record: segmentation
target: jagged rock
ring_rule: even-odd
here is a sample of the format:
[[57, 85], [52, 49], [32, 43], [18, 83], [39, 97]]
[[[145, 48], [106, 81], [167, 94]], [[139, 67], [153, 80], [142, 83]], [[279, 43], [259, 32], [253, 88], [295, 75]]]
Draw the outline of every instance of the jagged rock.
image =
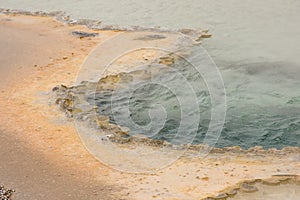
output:
[[[69, 87], [62, 85], [60, 85], [53, 88], [52, 91], [56, 93], [57, 98], [56, 98], [55, 102], [61, 110], [65, 112], [68, 117], [73, 117], [74, 107], [73, 109], [73, 104], [74, 96], [72, 92], [72, 89], [68, 88]], [[76, 113], [82, 112], [81, 111], [80, 109], [76, 109]]]
[[62, 98], [58, 98], [55, 103], [63, 110], [72, 110], [73, 105], [72, 100], [73, 99], [65, 98], [66, 99]]
[[68, 89], [67, 86], [61, 84], [61, 85], [56, 86], [51, 90], [54, 92], [64, 92]]
[[74, 31], [73, 30], [72, 35], [76, 36], [80, 38], [93, 37], [95, 37], [99, 35], [99, 33], [90, 33], [82, 31]]

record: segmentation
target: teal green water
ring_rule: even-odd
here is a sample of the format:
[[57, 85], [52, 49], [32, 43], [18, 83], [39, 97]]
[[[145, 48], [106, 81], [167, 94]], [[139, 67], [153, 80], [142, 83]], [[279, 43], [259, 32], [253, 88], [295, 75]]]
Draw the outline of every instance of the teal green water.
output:
[[[234, 146], [240, 146], [243, 148], [248, 148], [254, 146], [262, 146], [265, 148], [282, 148], [286, 146], [300, 146], [300, 91], [298, 87], [300, 83], [300, 73], [297, 67], [286, 63], [254, 63], [250, 65], [246, 64], [222, 70], [223, 76], [227, 83], [227, 107], [226, 120], [221, 134], [216, 145], [217, 147]], [[110, 115], [111, 122], [116, 123], [122, 126], [126, 126], [131, 129], [131, 134], [144, 134], [152, 138], [157, 139], [166, 140], [173, 143], [181, 144], [188, 140], [188, 135], [176, 135], [180, 126], [183, 126], [185, 130], [189, 130], [190, 124], [183, 124], [181, 105], [177, 97], [184, 96], [184, 101], [190, 102], [196, 94], [199, 111], [200, 121], [194, 121], [198, 126], [198, 131], [192, 143], [197, 144], [202, 143], [206, 135], [211, 115], [211, 100], [210, 94], [206, 87], [203, 78], [187, 63], [182, 61], [172, 66], [179, 71], [164, 69], [161, 73], [150, 80], [142, 80], [128, 83], [127, 78], [123, 78], [119, 83], [127, 85], [123, 89], [111, 90], [98, 92], [90, 96], [89, 101], [98, 105], [100, 115]], [[181, 87], [177, 71], [184, 76], [192, 86], [194, 90], [188, 91], [184, 91], [180, 94], [174, 94], [171, 89], [163, 86], [169, 84], [179, 88]], [[151, 123], [151, 121], [158, 121], [162, 120], [164, 114], [166, 115], [165, 122], [159, 130], [150, 129], [145, 132], [141, 132], [140, 126], [145, 126]], [[128, 112], [125, 106], [129, 106], [130, 118], [138, 126], [132, 125], [126, 120], [120, 122], [118, 119], [128, 119]], [[160, 106], [164, 108], [163, 112], [151, 113], [151, 110]], [[158, 66], [149, 66], [150, 69]], [[153, 84], [158, 81], [161, 84]]]

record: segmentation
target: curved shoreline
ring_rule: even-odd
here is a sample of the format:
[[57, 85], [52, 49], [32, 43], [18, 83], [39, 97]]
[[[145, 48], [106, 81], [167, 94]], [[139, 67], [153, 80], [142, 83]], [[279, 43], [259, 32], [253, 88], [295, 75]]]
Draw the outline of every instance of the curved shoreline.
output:
[[[137, 137], [129, 135], [126, 131], [122, 131], [123, 128], [109, 122], [109, 116], [97, 116], [91, 115], [94, 110], [94, 106], [91, 105], [87, 106], [88, 102], [85, 102], [82, 97], [83, 91], [98, 90], [99, 83], [89, 82], [85, 82], [84, 84], [69, 86], [59, 85], [53, 88], [54, 97], [52, 97], [52, 102], [55, 102], [60, 110], [68, 117], [73, 118], [77, 118], [75, 120], [83, 121], [81, 119], [84, 115], [89, 116], [84, 119], [86, 125], [93, 129], [99, 126], [104, 133], [103, 137], [108, 136], [107, 139], [118, 144], [125, 144], [124, 147], [128, 146], [142, 144], [151, 147], [168, 147], [178, 149], [188, 149], [192, 152], [208, 151], [212, 153], [222, 153], [245, 154], [253, 153], [261, 155], [275, 155], [280, 156], [288, 154], [300, 154], [300, 148], [296, 146], [287, 146], [280, 149], [274, 148], [265, 148], [262, 146], [254, 146], [247, 149], [243, 149], [239, 146], [231, 146], [219, 148], [217, 147], [209, 147], [204, 144], [184, 144], [178, 145], [172, 144], [167, 141], [148, 138], [148, 137], [141, 134]], [[125, 73], [121, 71], [120, 73], [106, 76], [98, 82], [108, 83], [108, 87], [114, 87], [109, 85], [109, 83], [113, 85], [115, 80], [119, 79], [120, 76], [124, 76]], [[79, 108], [82, 103], [85, 105], [85, 111]], [[80, 101], [73, 102], [74, 99], [80, 99]], [[106, 133], [105, 130], [111, 130]]]
[[17, 9], [10, 9], [0, 8], [0, 13], [11, 15], [35, 16], [40, 17], [49, 17], [54, 19], [62, 23], [64, 23], [70, 25], [79, 25], [87, 27], [88, 29], [95, 30], [112, 30], [132, 32], [137, 31], [150, 31], [160, 33], [160, 32], [165, 33], [172, 33], [177, 32], [188, 35], [192, 37], [195, 37], [195, 39], [201, 38], [201, 34], [203, 35], [202, 38], [210, 38], [211, 36], [206, 29], [202, 30], [194, 29], [185, 29], [185, 28], [177, 30], [172, 30], [157, 28], [150, 28], [138, 26], [127, 27], [123, 27], [121, 28], [115, 25], [107, 25], [103, 27], [101, 25], [102, 20], [82, 19], [71, 19], [69, 15], [65, 12], [61, 11], [54, 11], [50, 12], [38, 11], [29, 11]]
[[[83, 60], [98, 43], [114, 35], [116, 31], [96, 31], [101, 37], [81, 38], [72, 36], [71, 32], [81, 30], [87, 32], [91, 31], [81, 26], [65, 26], [48, 17], [10, 16], [1, 16], [0, 20], [9, 18], [13, 21], [1, 21], [1, 26], [11, 27], [11, 34], [19, 30], [25, 31], [34, 43], [40, 40], [36, 38], [39, 34], [33, 33], [42, 33], [41, 38], [46, 37], [40, 41], [41, 46], [36, 46], [27, 56], [31, 59], [33, 53], [42, 60], [36, 66], [28, 61], [21, 60], [22, 68], [18, 66], [15, 70], [16, 75], [1, 90], [0, 99], [1, 105], [0, 109], [1, 127], [5, 132], [9, 133], [11, 138], [18, 138], [17, 142], [13, 140], [12, 146], [21, 144], [19, 140], [32, 151], [33, 158], [39, 155], [46, 161], [48, 167], [55, 171], [59, 169], [61, 179], [57, 179], [63, 185], [66, 174], [75, 176], [75, 180], [81, 181], [93, 185], [99, 184], [99, 182], [116, 186], [103, 191], [97, 196], [101, 196], [109, 191], [120, 198], [127, 199], [199, 199], [216, 195], [225, 188], [244, 180], [255, 179], [265, 179], [277, 174], [291, 174], [300, 175], [299, 149], [272, 150], [266, 151], [259, 148], [243, 151], [233, 147], [227, 150], [216, 150], [203, 159], [199, 159], [192, 156], [183, 157], [172, 165], [160, 170], [154, 174], [128, 174], [117, 171], [106, 166], [94, 159], [84, 148], [79, 139], [72, 123], [58, 110], [53, 106], [49, 106], [47, 93], [58, 84], [72, 85]], [[15, 188], [17, 193], [20, 192], [20, 186], [14, 181]], [[88, 193], [87, 198], [96, 199]], [[16, 59], [11, 64], [18, 63]], [[34, 171], [29, 178], [34, 177]], [[26, 176], [21, 179], [26, 182]], [[54, 183], [53, 190], [57, 189]], [[15, 155], [18, 160], [23, 160]], [[24, 49], [28, 50], [26, 44]], [[38, 165], [36, 169], [40, 169]]]

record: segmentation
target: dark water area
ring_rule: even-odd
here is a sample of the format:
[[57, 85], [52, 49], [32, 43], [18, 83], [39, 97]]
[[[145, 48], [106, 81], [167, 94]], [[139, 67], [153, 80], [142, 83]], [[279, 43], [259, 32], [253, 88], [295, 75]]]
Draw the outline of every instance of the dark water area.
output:
[[[143, 66], [141, 69], [122, 75], [114, 90], [100, 90], [89, 96], [88, 101], [98, 107], [98, 114], [110, 116], [110, 122], [127, 127], [131, 130], [130, 135], [143, 134], [154, 139], [165, 140], [177, 144], [187, 143], [200, 144], [204, 142], [211, 118], [211, 96], [204, 79], [188, 62], [181, 60], [170, 68], [156, 65]], [[260, 63], [230, 65], [221, 69], [221, 73], [224, 79], [227, 100], [226, 107], [226, 119], [221, 133], [215, 146], [217, 147], [240, 146], [245, 149], [255, 146], [262, 146], [266, 148], [275, 148], [280, 149], [286, 146], [295, 146], [300, 147], [300, 98], [299, 81], [300, 73], [299, 66], [288, 63], [272, 63], [262, 62]], [[193, 105], [194, 100], [199, 107], [190, 109], [188, 120], [198, 119], [197, 114], [200, 120], [196, 120], [189, 124], [183, 116], [182, 105]], [[151, 74], [152, 69], [158, 69], [159, 73], [147, 78], [143, 75], [136, 79], [131, 79], [139, 74]], [[189, 84], [190, 89], [184, 89], [181, 77]], [[192, 135], [191, 127], [197, 123], [196, 135]], [[171, 90], [175, 88], [179, 88], [179, 94]], [[187, 132], [180, 132], [183, 128]]]

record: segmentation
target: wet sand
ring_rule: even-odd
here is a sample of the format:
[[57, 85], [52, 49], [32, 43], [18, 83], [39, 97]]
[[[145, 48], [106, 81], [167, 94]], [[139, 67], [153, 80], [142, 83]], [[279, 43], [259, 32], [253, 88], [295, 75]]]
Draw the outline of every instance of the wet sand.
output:
[[0, 145], [0, 182], [11, 188], [15, 189], [14, 199], [137, 199], [165, 199], [169, 200], [182, 199], [203, 199], [208, 196], [214, 196], [243, 181], [255, 179], [265, 179], [277, 174], [300, 174], [300, 152], [298, 148], [287, 148], [281, 151], [254, 149], [250, 151], [243, 151], [236, 149], [217, 151], [201, 159], [194, 157], [183, 157], [170, 166], [152, 174], [129, 174], [120, 172], [106, 166], [90, 155], [82, 144], [77, 134], [72, 121], [54, 106], [50, 105], [48, 95], [52, 88], [59, 84], [72, 85], [83, 61], [92, 49], [100, 42], [115, 35], [119, 31], [98, 31], [99, 37], [78, 38], [70, 33], [75, 30], [92, 31], [83, 27], [65, 25], [50, 18], [46, 17], [0, 15], [0, 35], [1, 63], [5, 63], [4, 69], [8, 68], [12, 69], [2, 85], [0, 92], [0, 124], [1, 130]]

